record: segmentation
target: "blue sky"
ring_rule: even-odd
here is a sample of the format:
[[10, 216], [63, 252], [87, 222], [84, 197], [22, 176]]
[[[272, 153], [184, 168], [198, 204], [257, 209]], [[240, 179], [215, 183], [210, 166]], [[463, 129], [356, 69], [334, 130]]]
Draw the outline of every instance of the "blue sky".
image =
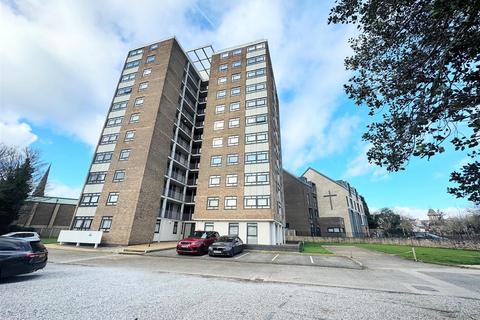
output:
[[451, 215], [459, 214], [472, 205], [446, 193], [449, 173], [463, 162], [466, 155], [450, 151], [429, 160], [413, 159], [404, 172], [391, 173], [369, 164], [365, 154], [369, 145], [360, 138], [370, 120], [366, 108], [354, 106], [347, 98], [342, 87], [350, 75], [344, 70], [343, 59], [351, 53], [347, 41], [356, 32], [352, 26], [330, 26], [325, 22], [332, 3], [325, 1], [197, 1], [38, 1], [0, 1], [0, 36], [2, 43], [0, 54], [0, 115], [0, 142], [20, 146], [31, 146], [40, 150], [44, 161], [52, 164], [48, 194], [78, 197], [125, 57], [129, 49], [175, 35], [185, 49], [211, 44], [218, 49], [265, 38], [269, 40], [276, 80], [280, 96], [283, 156], [286, 169], [298, 175], [311, 166], [335, 179], [346, 179], [364, 195], [372, 208], [393, 207], [401, 213], [422, 218], [428, 208], [441, 208]]

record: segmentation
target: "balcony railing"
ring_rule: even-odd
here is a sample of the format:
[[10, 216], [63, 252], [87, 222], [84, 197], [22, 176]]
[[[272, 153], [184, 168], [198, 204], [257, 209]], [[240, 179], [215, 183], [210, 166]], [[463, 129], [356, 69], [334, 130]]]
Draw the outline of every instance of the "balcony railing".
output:
[[177, 192], [172, 190], [168, 190], [168, 191], [165, 195], [171, 198], [179, 200], [183, 200], [183, 193]]
[[186, 177], [185, 175], [182, 175], [178, 173], [174, 172], [172, 172], [169, 176], [174, 179], [183, 183], [185, 183]]

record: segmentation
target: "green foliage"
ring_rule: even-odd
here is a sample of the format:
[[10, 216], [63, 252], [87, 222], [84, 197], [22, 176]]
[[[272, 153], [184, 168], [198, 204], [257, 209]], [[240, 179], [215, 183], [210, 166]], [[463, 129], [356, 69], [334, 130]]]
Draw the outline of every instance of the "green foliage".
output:
[[383, 208], [372, 216], [372, 225], [376, 226], [379, 229], [383, 230], [385, 237], [405, 237], [410, 236], [413, 230], [413, 226], [409, 218], [397, 214], [392, 210], [388, 208]]
[[36, 158], [36, 154], [26, 150], [23, 155], [14, 149], [0, 145], [0, 233], [6, 232], [10, 224], [18, 218], [19, 211], [32, 189], [32, 183], [34, 171], [34, 165]]
[[[411, 157], [429, 158], [445, 151], [445, 142], [450, 142], [457, 151], [466, 151], [472, 159], [479, 155], [480, 135], [480, 2], [471, 0], [408, 0], [404, 1], [388, 0], [339, 0], [330, 12], [329, 23], [356, 24], [359, 35], [349, 41], [355, 54], [345, 60], [346, 69], [353, 71], [353, 75], [345, 87], [347, 94], [358, 105], [367, 105], [374, 120], [362, 138], [373, 145], [367, 154], [370, 162], [385, 167], [390, 171], [404, 170]], [[465, 197], [480, 204], [480, 193], [479, 189], [480, 173], [478, 161], [461, 168], [461, 173], [453, 173], [450, 180], [458, 184], [458, 188], [449, 188], [448, 191], [458, 197]]]

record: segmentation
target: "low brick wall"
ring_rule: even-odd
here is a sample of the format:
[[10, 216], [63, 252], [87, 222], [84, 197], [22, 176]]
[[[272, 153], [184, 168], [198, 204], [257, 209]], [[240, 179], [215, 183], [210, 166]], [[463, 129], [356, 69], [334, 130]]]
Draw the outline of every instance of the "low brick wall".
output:
[[429, 247], [450, 248], [465, 249], [480, 250], [480, 241], [468, 240], [447, 240], [435, 241], [423, 239], [384, 238], [349, 238], [327, 237], [315, 237], [287, 236], [287, 241], [297, 241], [320, 242], [343, 243], [355, 243], [378, 244], [384, 244], [405, 245], [417, 247]]

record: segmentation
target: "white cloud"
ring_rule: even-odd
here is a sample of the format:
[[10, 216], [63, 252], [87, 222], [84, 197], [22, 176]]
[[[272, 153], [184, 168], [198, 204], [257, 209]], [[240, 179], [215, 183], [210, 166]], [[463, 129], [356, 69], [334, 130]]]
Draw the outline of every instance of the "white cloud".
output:
[[79, 186], [70, 186], [66, 185], [61, 182], [57, 181], [51, 181], [53, 182], [48, 181], [45, 193], [48, 196], [58, 197], [73, 198], [79, 198], [82, 188]]
[[361, 149], [357, 156], [353, 159], [347, 164], [347, 168], [343, 176], [345, 179], [353, 177], [362, 176], [370, 174], [373, 181], [383, 180], [388, 178], [388, 174], [386, 169], [372, 164], [368, 161], [367, 152], [371, 146], [370, 144], [366, 144]]
[[[281, 105], [285, 165], [294, 169], [318, 158], [344, 150], [353, 130], [358, 123], [358, 117], [346, 116], [340, 120], [333, 120], [338, 107], [337, 96], [343, 92], [342, 85], [347, 76], [343, 66], [343, 59], [350, 51], [346, 40], [355, 30], [351, 27], [327, 25], [326, 20], [331, 3], [308, 2], [309, 10], [297, 4], [286, 1], [249, 1], [222, 3], [210, 2], [194, 4], [189, 1], [150, 1], [141, 3], [117, 1], [92, 1], [70, 2], [57, 0], [47, 1], [29, 0], [14, 5], [0, 4], [2, 50], [0, 54], [1, 68], [10, 81], [2, 81], [0, 89], [5, 97], [4, 105], [18, 116], [37, 124], [50, 127], [92, 145], [96, 143], [109, 101], [127, 50], [139, 45], [172, 35], [177, 35], [183, 47], [188, 48], [212, 42], [217, 49], [262, 38], [269, 39], [277, 83], [280, 91], [290, 93], [289, 101]], [[342, 133], [336, 134], [337, 127]]]
[[8, 114], [8, 112], [2, 112], [2, 117], [0, 120], [0, 143], [3, 143], [9, 146], [13, 146], [21, 148], [28, 146], [35, 141], [39, 138], [32, 132], [31, 126], [26, 123], [19, 120], [19, 119]]

